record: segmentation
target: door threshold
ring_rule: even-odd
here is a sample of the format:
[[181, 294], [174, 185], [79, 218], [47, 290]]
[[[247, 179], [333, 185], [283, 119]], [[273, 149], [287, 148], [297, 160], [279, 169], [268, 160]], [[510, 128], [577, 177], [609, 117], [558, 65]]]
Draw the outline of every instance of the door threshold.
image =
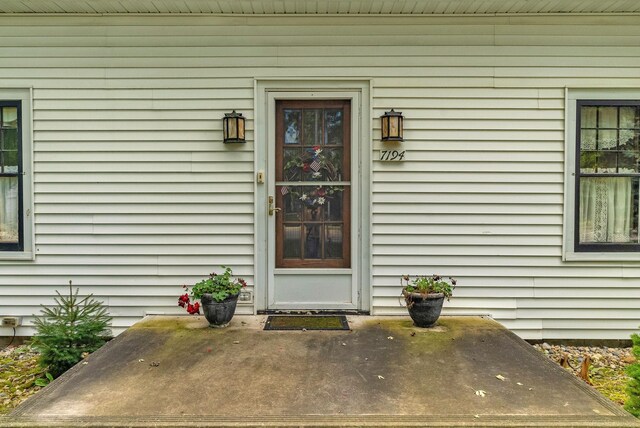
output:
[[259, 315], [370, 315], [369, 311], [351, 310], [260, 310], [256, 312]]

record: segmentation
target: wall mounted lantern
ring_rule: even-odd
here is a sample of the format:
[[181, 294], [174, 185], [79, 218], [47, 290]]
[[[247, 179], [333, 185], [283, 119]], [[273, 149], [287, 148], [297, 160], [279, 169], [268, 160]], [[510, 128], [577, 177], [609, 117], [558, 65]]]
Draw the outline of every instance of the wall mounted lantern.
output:
[[237, 113], [234, 109], [232, 113], [225, 113], [223, 120], [223, 125], [224, 143], [245, 143], [245, 117], [243, 117], [241, 113]]
[[381, 141], [403, 141], [403, 117], [401, 112], [395, 112], [392, 108], [391, 111], [387, 111], [384, 115], [380, 117], [381, 121]]

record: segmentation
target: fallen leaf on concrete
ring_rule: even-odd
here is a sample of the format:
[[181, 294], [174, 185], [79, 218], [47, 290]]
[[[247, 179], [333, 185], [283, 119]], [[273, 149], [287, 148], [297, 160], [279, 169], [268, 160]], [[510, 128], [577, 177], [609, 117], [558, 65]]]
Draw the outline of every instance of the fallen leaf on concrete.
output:
[[600, 411], [596, 409], [592, 409], [595, 413], [600, 414]]
[[411, 332], [410, 336], [412, 336], [412, 337], [416, 335], [416, 332]]
[[392, 340], [395, 338], [392, 336], [388, 336], [387, 339]]
[[346, 346], [346, 343], [344, 342], [341, 343], [342, 346]]
[[233, 344], [240, 344], [240, 342], [238, 341], [234, 341]]
[[535, 388], [530, 388], [527, 390], [531, 391]]
[[494, 376], [498, 379], [502, 381], [505, 381], [506, 379], [505, 377], [499, 374], [498, 375]]
[[382, 376], [380, 375], [376, 376], [379, 378], [377, 379], [386, 379]]
[[565, 402], [563, 406], [565, 407], [569, 406], [569, 403], [567, 402]]
[[82, 365], [88, 365], [88, 362], [84, 361], [86, 362], [82, 362]]
[[161, 364], [158, 362], [153, 361], [154, 362], [152, 362], [148, 365], [151, 367], [157, 367]]
[[305, 332], [308, 330], [306, 328], [302, 328], [302, 331]]
[[522, 386], [524, 385], [520, 382], [517, 382], [517, 385]]
[[486, 396], [486, 391], [482, 390], [479, 390], [475, 391], [475, 393], [477, 396], [484, 397]]
[[476, 414], [475, 416], [474, 414], [474, 418], [480, 418], [480, 416]]
[[141, 363], [145, 361], [144, 359], [139, 359], [138, 362]]

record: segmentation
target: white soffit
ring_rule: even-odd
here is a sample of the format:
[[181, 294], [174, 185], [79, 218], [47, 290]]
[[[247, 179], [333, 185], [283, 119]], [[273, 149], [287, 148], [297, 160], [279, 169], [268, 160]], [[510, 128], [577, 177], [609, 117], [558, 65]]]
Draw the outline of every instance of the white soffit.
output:
[[581, 14], [640, 13], [640, 0], [0, 0], [0, 13], [36, 13], [113, 14], [141, 13], [146, 14], [231, 14], [253, 15], [274, 14], [304, 14], [308, 15], [339, 14], [362, 14], [453, 15], [518, 14], [555, 14], [570, 13]]

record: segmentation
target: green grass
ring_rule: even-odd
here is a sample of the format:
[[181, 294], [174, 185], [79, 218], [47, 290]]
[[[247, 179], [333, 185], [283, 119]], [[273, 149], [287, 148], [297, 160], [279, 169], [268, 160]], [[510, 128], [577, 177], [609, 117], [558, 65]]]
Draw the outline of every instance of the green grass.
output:
[[8, 413], [20, 403], [42, 388], [35, 385], [35, 380], [44, 376], [44, 370], [39, 367], [37, 360], [39, 355], [28, 346], [21, 346], [0, 353], [0, 415]]
[[594, 367], [592, 366], [589, 371], [589, 375], [594, 387], [603, 395], [613, 402], [623, 405], [627, 397], [625, 390], [629, 378], [625, 372], [625, 367], [618, 366], [614, 369], [607, 367]]

